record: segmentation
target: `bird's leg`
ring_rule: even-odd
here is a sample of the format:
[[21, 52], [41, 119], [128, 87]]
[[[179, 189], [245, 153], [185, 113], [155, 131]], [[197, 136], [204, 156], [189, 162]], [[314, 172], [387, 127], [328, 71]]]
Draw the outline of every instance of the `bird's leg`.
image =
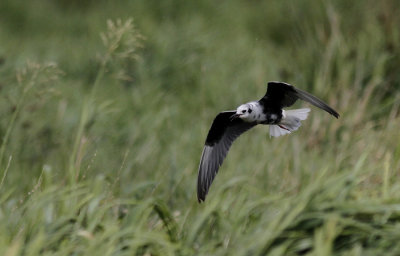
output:
[[290, 130], [282, 125], [279, 124], [278, 126], [283, 129], [288, 130], [286, 131], [290, 131]]

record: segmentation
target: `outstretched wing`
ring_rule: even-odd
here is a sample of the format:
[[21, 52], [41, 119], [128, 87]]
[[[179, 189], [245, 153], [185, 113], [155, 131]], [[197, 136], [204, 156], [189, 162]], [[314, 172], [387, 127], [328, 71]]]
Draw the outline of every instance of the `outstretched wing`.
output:
[[320, 108], [324, 110], [337, 118], [340, 116], [336, 111], [321, 100], [307, 92], [301, 90], [296, 88], [292, 85], [286, 83], [280, 82], [269, 82], [266, 94], [260, 101], [265, 105], [270, 106], [281, 108], [288, 107], [292, 105], [299, 99], [303, 100], [310, 103], [315, 106]]
[[243, 133], [257, 124], [255, 123], [247, 123], [238, 118], [233, 120], [231, 120], [232, 115], [236, 113], [236, 111], [226, 111], [218, 114], [214, 120], [208, 134], [203, 151], [200, 162], [198, 174], [197, 192], [198, 202], [204, 201], [212, 182], [224, 160], [230, 147], [235, 139]]

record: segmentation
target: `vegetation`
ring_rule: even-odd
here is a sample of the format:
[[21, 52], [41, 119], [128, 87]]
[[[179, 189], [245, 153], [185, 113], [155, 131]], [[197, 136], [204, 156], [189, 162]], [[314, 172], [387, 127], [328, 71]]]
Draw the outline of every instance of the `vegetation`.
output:
[[[396, 0], [372, 1], [278, 1], [198, 1], [96, 1], [2, 0], [0, 4], [0, 137], [0, 255], [341, 255], [400, 255], [400, 138], [399, 133], [400, 71], [400, 8]], [[233, 146], [212, 187], [205, 203], [199, 205], [196, 199], [197, 168], [206, 134], [214, 117], [219, 111], [233, 109], [239, 104], [262, 97], [270, 80], [286, 81], [319, 96], [340, 112], [339, 121], [314, 108], [300, 130], [289, 136], [270, 139], [267, 127], [258, 127], [239, 138]]]

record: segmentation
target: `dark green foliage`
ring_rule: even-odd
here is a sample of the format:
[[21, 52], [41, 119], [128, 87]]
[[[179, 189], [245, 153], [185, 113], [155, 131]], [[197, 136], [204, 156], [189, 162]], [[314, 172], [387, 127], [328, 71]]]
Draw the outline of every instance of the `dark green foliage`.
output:
[[[238, 1], [92, 1], [2, 0], [0, 6], [0, 255], [336, 255], [400, 255], [400, 180], [399, 111], [400, 7], [395, 0], [375, 1]], [[289, 136], [269, 139], [267, 127], [258, 127], [238, 139], [233, 146], [212, 187], [205, 203], [198, 204], [196, 198], [197, 169], [204, 141], [213, 119], [219, 111], [235, 109], [241, 103], [261, 98], [265, 94], [267, 81], [282, 80], [314, 94], [327, 102], [342, 115], [338, 120], [315, 108], [299, 130]]]

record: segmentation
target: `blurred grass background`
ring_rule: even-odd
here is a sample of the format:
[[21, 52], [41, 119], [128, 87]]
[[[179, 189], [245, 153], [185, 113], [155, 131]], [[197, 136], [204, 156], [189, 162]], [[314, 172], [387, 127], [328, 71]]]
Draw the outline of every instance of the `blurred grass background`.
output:
[[[367, 1], [268, 1], [244, 0], [195, 2], [181, 0], [149, 1], [3, 0], [0, 4], [0, 121], [0, 255], [385, 255], [400, 255], [400, 142], [399, 129], [400, 71], [400, 7], [397, 0]], [[197, 167], [206, 135], [213, 119], [219, 111], [233, 109], [241, 103], [260, 98], [266, 92], [266, 82], [272, 80], [289, 82], [322, 98], [341, 113], [339, 121], [315, 108], [300, 130], [289, 136], [270, 140], [267, 127], [258, 127], [238, 139], [233, 146], [212, 187], [205, 203], [198, 205], [196, 198]]]

